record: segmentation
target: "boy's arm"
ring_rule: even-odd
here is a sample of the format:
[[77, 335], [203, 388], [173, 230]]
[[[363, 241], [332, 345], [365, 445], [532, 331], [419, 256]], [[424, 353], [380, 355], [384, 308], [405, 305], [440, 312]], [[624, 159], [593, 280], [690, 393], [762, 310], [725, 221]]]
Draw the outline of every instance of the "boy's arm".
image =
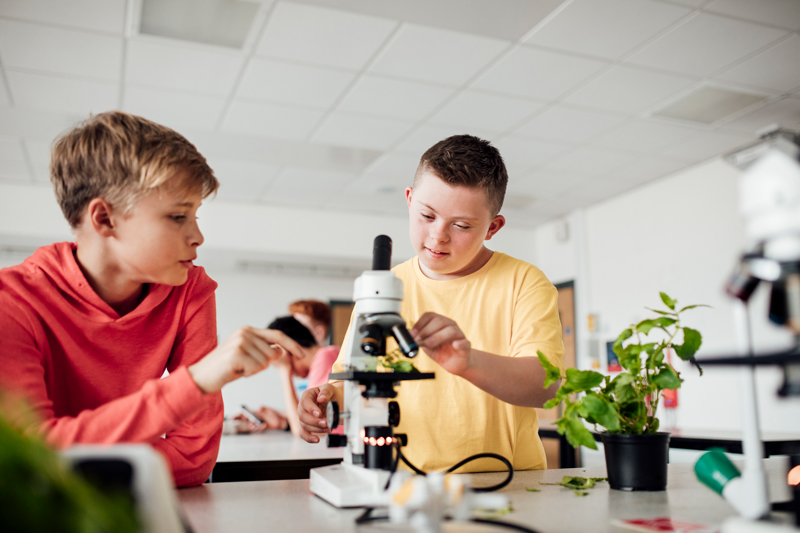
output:
[[540, 407], [554, 395], [560, 384], [556, 382], [547, 389], [543, 387], [545, 373], [536, 355], [537, 350], [541, 350], [555, 366], [562, 366], [563, 348], [557, 305], [557, 291], [549, 283], [527, 293], [516, 302], [509, 356], [502, 356], [471, 348], [471, 344], [454, 320], [432, 313], [424, 313], [411, 330], [412, 335], [428, 356], [449, 372], [464, 378], [486, 392], [508, 403], [526, 407]]

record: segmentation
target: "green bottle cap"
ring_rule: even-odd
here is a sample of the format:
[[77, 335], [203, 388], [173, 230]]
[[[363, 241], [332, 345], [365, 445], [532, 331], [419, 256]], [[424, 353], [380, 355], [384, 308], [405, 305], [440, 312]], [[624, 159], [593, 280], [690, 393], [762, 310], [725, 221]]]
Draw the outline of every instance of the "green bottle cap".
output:
[[736, 467], [727, 457], [724, 453], [717, 451], [709, 451], [700, 457], [696, 463], [694, 469], [699, 480], [717, 493], [721, 494], [725, 486], [731, 480], [741, 475], [739, 471]]

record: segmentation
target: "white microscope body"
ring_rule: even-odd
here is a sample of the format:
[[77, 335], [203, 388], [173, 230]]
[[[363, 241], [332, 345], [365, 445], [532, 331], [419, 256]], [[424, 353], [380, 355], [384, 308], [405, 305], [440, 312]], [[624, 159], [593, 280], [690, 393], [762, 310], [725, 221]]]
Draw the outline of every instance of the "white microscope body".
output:
[[353, 507], [381, 505], [393, 462], [393, 451], [404, 436], [395, 436], [392, 430], [399, 422], [399, 405], [390, 400], [396, 396], [395, 387], [401, 380], [432, 379], [433, 373], [399, 373], [375, 371], [376, 356], [385, 354], [385, 340], [390, 335], [394, 337], [403, 353], [410, 358], [416, 356], [418, 348], [399, 313], [403, 296], [402, 282], [389, 270], [391, 259], [391, 238], [380, 236], [375, 239], [372, 270], [366, 271], [355, 281], [354, 290], [355, 311], [344, 349], [344, 372], [330, 375], [331, 379], [342, 379], [344, 388], [344, 410], [340, 413], [337, 402], [330, 402], [327, 409], [328, 427], [334, 430], [343, 420], [345, 430], [344, 435], [328, 435], [328, 446], [345, 446], [344, 460], [341, 464], [312, 469], [310, 473], [310, 490], [336, 507]]

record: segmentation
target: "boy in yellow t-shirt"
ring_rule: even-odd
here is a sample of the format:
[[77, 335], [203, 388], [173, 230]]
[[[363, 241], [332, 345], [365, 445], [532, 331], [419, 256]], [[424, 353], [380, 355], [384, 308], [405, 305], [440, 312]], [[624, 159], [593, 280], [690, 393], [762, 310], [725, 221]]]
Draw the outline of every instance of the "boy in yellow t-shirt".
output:
[[[503, 203], [508, 177], [500, 152], [486, 141], [467, 135], [457, 135], [439, 142], [423, 154], [412, 185], [406, 189], [411, 240], [417, 256], [393, 269], [397, 277], [403, 281], [404, 293], [401, 314], [413, 327], [410, 332], [423, 350], [414, 362], [420, 371], [437, 373], [433, 381], [404, 382], [397, 392], [402, 414], [398, 432], [408, 434], [408, 444], [403, 453], [413, 464], [426, 471], [444, 469], [475, 453], [493, 452], [508, 458], [516, 469], [546, 469], [546, 460], [539, 436], [536, 409], [555, 394], [559, 383], [543, 388], [545, 373], [536, 355], [540, 349], [554, 365], [562, 366], [563, 348], [555, 288], [536, 267], [485, 247], [484, 241], [491, 239], [505, 224], [504, 216], [498, 214]], [[326, 433], [325, 408], [331, 399], [342, 405], [342, 385], [333, 383], [305, 390], [297, 410], [303, 427], [302, 437], [309, 442], [319, 442], [319, 433]], [[497, 460], [483, 459], [469, 463], [459, 471], [490, 471], [504, 468]], [[341, 371], [345, 354], [341, 354], [332, 371]]]

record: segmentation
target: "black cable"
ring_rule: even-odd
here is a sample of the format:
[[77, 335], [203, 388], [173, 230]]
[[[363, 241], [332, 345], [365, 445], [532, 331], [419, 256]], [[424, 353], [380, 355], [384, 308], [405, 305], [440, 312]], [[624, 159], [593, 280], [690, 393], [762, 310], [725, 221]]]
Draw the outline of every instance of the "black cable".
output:
[[[508, 475], [506, 479], [495, 485], [487, 487], [475, 487], [471, 489], [477, 492], [489, 492], [498, 490], [508, 485], [513, 478], [514, 470], [512, 464], [504, 457], [498, 454], [492, 453], [480, 453], [471, 456], [461, 461], [455, 465], [444, 471], [444, 473], [450, 473], [464, 465], [474, 460], [482, 458], [494, 458], [499, 460], [505, 464], [508, 470]], [[416, 473], [422, 475], [426, 475], [426, 473], [410, 463], [398, 447], [398, 451], [403, 462]]]
[[365, 511], [355, 519], [355, 524], [361, 524], [374, 521], [384, 520], [388, 520], [389, 516], [371, 516], [372, 511], [373, 513], [374, 508], [370, 507], [365, 509]]

